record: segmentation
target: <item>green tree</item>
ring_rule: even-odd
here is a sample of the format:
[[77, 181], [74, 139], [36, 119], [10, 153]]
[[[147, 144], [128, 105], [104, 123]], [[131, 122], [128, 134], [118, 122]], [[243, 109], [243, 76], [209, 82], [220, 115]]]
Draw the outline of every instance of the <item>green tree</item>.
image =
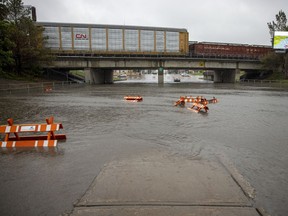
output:
[[4, 21], [0, 20], [0, 71], [1, 73], [5, 71], [9, 70], [9, 67], [14, 64], [13, 54], [12, 50], [14, 46], [13, 42], [9, 39], [8, 34], [9, 36], [9, 23], [8, 23]]
[[263, 69], [268, 70], [273, 72], [272, 76], [269, 78], [274, 79], [284, 79], [285, 77], [283, 71], [282, 72], [283, 66], [283, 58], [284, 54], [274, 53], [276, 52], [272, 52], [262, 58], [261, 60], [263, 65]]
[[8, 14], [8, 10], [5, 4], [0, 4], [0, 73], [2, 73], [10, 68], [8, 67], [14, 63], [13, 59], [13, 55], [12, 50], [14, 43], [10, 40], [9, 35], [10, 26], [8, 22], [4, 20]]
[[267, 23], [271, 37], [272, 39], [274, 35], [274, 31], [288, 31], [287, 21], [286, 14], [285, 15], [284, 11], [280, 10], [278, 14], [276, 14], [276, 22], [272, 21]]
[[22, 72], [29, 73], [37, 76], [41, 68], [42, 63], [50, 60], [49, 50], [42, 45], [45, 43], [45, 38], [42, 37], [43, 28], [36, 26], [34, 22], [29, 18], [29, 12], [26, 8], [25, 10], [23, 5], [22, 0], [5, 0], [4, 3], [7, 12], [5, 18], [4, 16], [4, 21], [9, 23], [9, 31], [7, 31], [8, 36], [13, 45], [10, 50], [13, 54], [14, 63], [10, 62], [11, 69], [19, 75], [24, 74]]
[[[263, 62], [265, 68], [273, 70], [274, 74], [281, 74], [281, 72], [283, 77], [284, 74], [284, 78], [288, 78], [288, 54], [286, 51], [286, 54], [278, 54], [274, 53], [269, 55], [264, 58], [262, 62]], [[285, 15], [284, 11], [280, 10], [278, 14], [276, 14], [276, 21], [269, 22], [267, 23], [271, 37], [271, 41], [273, 42], [273, 38], [275, 30], [276, 31], [288, 31], [287, 20], [286, 13]], [[281, 76], [277, 76], [277, 77], [281, 77]]]
[[8, 10], [5, 4], [3, 4], [7, 1], [5, 0], [4, 1], [2, 4], [0, 2], [0, 19], [1, 21], [5, 19], [6, 18], [8, 14]]

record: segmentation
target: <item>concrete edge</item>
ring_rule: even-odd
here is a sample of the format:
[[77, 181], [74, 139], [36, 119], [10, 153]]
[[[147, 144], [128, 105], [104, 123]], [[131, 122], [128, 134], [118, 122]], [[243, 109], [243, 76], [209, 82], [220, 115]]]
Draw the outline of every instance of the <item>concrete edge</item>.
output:
[[226, 158], [221, 157], [220, 159], [218, 156], [218, 160], [220, 163], [227, 171], [235, 182], [241, 189], [246, 196], [252, 200], [254, 200], [256, 196], [256, 191], [255, 189], [244, 177], [236, 168], [231, 161], [230, 161]]

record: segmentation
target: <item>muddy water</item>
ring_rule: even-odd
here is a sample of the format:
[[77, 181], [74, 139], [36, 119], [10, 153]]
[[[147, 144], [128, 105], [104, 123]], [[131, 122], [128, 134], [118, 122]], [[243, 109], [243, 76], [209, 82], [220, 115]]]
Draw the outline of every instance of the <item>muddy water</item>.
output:
[[[168, 151], [172, 154], [184, 156], [191, 159], [200, 158], [212, 159], [216, 158], [224, 158], [234, 164], [236, 168], [251, 184], [256, 190], [255, 206], [264, 208], [269, 213], [273, 215], [287, 215], [288, 209], [288, 169], [287, 123], [288, 119], [288, 91], [281, 89], [266, 87], [236, 85], [221, 85], [205, 83], [167, 83], [163, 85], [139, 83], [119, 83], [112, 85], [86, 86], [78, 86], [55, 89], [48, 93], [34, 93], [6, 96], [0, 96], [0, 124], [6, 124], [6, 118], [14, 117], [16, 123], [44, 122], [46, 117], [53, 115], [56, 122], [62, 122], [64, 128], [63, 132], [68, 136], [67, 141], [59, 143], [58, 148], [49, 150], [41, 149], [17, 150], [13, 151], [1, 150], [0, 159], [0, 215], [57, 215], [72, 209], [73, 203], [83, 195], [90, 184], [100, 171], [104, 164], [114, 160], [151, 151]], [[201, 95], [209, 98], [214, 96], [219, 99], [220, 103], [208, 105], [210, 109], [208, 114], [197, 114], [185, 108], [174, 107], [173, 104], [181, 95]], [[138, 94], [143, 96], [144, 101], [140, 103], [130, 103], [123, 100], [123, 95]]]

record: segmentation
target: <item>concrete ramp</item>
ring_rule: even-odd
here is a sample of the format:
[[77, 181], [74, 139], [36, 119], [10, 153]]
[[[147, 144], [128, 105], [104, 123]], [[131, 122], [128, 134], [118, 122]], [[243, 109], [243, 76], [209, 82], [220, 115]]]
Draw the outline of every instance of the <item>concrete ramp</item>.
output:
[[176, 216], [206, 215], [236, 216], [240, 215], [255, 216], [260, 216], [252, 206], [250, 201], [245, 195], [242, 190], [223, 166], [217, 162], [201, 160], [190, 160], [180, 157], [174, 157], [159, 155], [154, 155], [141, 158], [134, 158], [120, 161], [116, 161], [106, 165], [97, 177], [85, 194], [76, 205], [72, 215], [99, 215], [103, 216], [114, 215], [119, 215], [123, 216], [136, 215]]
[[254, 208], [238, 207], [228, 208], [226, 207], [213, 207], [205, 206], [201, 207], [197, 206], [193, 207], [193, 206], [137, 206], [119, 206], [115, 207], [114, 205], [110, 207], [77, 207], [74, 211], [73, 215], [86, 216], [137, 216], [196, 216], [259, 216], [259, 215]]

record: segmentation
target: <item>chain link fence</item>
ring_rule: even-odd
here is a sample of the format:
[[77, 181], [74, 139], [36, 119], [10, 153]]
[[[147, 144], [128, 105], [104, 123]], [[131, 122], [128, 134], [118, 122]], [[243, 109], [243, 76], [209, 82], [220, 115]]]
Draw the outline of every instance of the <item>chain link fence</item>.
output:
[[85, 83], [82, 83], [70, 81], [60, 81], [58, 82], [51, 82], [31, 83], [14, 83], [0, 84], [0, 95], [16, 94], [21, 93], [31, 93], [36, 92], [41, 93], [50, 92], [54, 90], [73, 85], [74, 86], [85, 85]]

